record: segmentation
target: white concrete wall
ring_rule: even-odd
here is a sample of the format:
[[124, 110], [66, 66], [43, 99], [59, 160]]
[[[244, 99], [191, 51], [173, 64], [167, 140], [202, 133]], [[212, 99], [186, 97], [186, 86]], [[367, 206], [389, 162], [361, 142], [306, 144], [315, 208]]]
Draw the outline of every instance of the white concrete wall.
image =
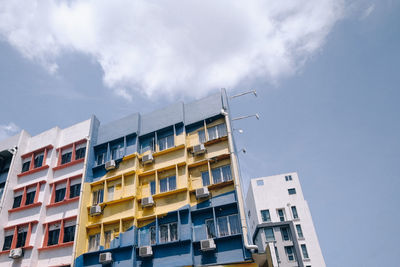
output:
[[[300, 223], [304, 236], [304, 240], [299, 240], [299, 245], [306, 244], [310, 260], [304, 261], [304, 266], [308, 265], [322, 267], [326, 266], [324, 260], [313, 223], [310, 211], [307, 203], [304, 199], [299, 179], [297, 173], [289, 173], [266, 177], [256, 178], [251, 180], [246, 199], [247, 208], [250, 212], [249, 225], [252, 236], [258, 223], [263, 223], [261, 215], [261, 210], [269, 209], [272, 222], [280, 222], [276, 209], [284, 209], [287, 220], [293, 220], [295, 225]], [[291, 206], [296, 206], [299, 219], [293, 219]], [[296, 195], [289, 195], [288, 188], [296, 188]], [[292, 181], [286, 181], [284, 177], [288, 175], [292, 175]], [[261, 186], [257, 185], [257, 180], [262, 180], [264, 184]], [[292, 233], [292, 235], [297, 235], [297, 233]], [[284, 254], [279, 257], [286, 256]], [[303, 255], [297, 255], [299, 257]]]
[[[77, 201], [54, 207], [45, 207], [50, 203], [51, 195], [51, 188], [50, 183], [83, 173], [84, 162], [58, 170], [52, 170], [57, 166], [58, 158], [56, 149], [80, 140], [84, 139], [89, 136], [91, 120], [90, 119], [64, 129], [56, 127], [32, 137], [29, 136], [26, 132], [22, 131], [18, 145], [18, 151], [14, 158], [11, 166], [5, 191], [3, 204], [0, 213], [0, 251], [4, 242], [4, 227], [18, 224], [34, 220], [40, 221], [33, 228], [32, 234], [30, 238], [30, 245], [35, 247], [26, 251], [23, 259], [13, 260], [8, 258], [8, 254], [0, 254], [0, 266], [51, 266], [68, 264], [72, 264], [72, 246], [41, 251], [37, 250], [43, 246], [44, 236], [44, 223], [53, 221], [77, 215], [79, 202]], [[42, 202], [42, 206], [26, 209], [18, 212], [8, 213], [8, 210], [12, 208], [14, 196], [14, 188], [20, 187], [37, 182], [45, 179], [45, 184], [41, 185], [38, 202]], [[51, 144], [54, 147], [47, 153], [46, 164], [50, 166], [49, 168], [36, 173], [26, 175], [18, 178], [17, 175], [21, 173], [22, 165], [21, 155], [25, 154], [46, 146]]]

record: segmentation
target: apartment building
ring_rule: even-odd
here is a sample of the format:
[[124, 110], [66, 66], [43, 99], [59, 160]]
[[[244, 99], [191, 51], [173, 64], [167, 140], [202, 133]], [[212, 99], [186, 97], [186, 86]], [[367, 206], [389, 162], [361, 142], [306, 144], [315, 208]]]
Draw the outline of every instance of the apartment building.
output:
[[281, 267], [322, 267], [326, 266], [319, 244], [308, 205], [303, 195], [299, 179], [297, 173], [287, 173], [273, 176], [251, 179], [246, 199], [247, 213], [250, 231], [252, 235], [254, 243], [259, 247], [259, 252], [264, 252], [271, 256], [271, 260], [267, 266], [272, 267], [280, 266]]
[[244, 266], [257, 266], [253, 261], [250, 251], [245, 247], [246, 241], [242, 226], [246, 224], [241, 192], [234, 187], [239, 184], [239, 177], [235, 163], [235, 154], [229, 121], [229, 110], [225, 91], [188, 104], [178, 103], [144, 115], [137, 113], [104, 125], [96, 120], [92, 132], [87, 163], [87, 168], [81, 201], [77, 239], [75, 250], [76, 266], [176, 266], [190, 266], [209, 265], [228, 266], [240, 263]]
[[6, 180], [1, 204], [0, 219], [0, 266], [70, 266], [73, 262], [73, 249], [78, 211], [80, 191], [84, 170], [84, 163], [86, 156], [86, 150], [92, 119], [85, 121], [64, 129], [56, 127], [34, 136], [30, 136], [25, 130], [18, 135], [0, 143], [1, 150], [0, 155], [5, 155], [7, 159], [2, 169], [8, 170], [7, 179], [2, 177], [1, 181]]

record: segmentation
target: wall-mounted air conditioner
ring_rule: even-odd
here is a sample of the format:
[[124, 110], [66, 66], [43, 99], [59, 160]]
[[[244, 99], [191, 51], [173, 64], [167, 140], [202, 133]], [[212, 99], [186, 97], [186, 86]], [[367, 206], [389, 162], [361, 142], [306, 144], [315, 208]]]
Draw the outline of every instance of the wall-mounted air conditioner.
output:
[[206, 251], [215, 250], [216, 249], [216, 245], [215, 244], [214, 239], [207, 239], [205, 240], [201, 240], [200, 243], [201, 249], [202, 251]]
[[112, 170], [116, 168], [116, 164], [115, 160], [109, 160], [111, 161], [107, 161], [105, 164], [105, 168], [107, 171]]
[[151, 164], [154, 160], [154, 159], [152, 154], [149, 154], [142, 157], [142, 163], [145, 164]]
[[112, 262], [112, 253], [110, 252], [106, 252], [104, 253], [100, 253], [99, 256], [99, 263], [106, 264], [108, 264]]
[[204, 198], [208, 197], [209, 195], [209, 191], [207, 187], [204, 187], [196, 189], [195, 194], [196, 192], [196, 197], [197, 199]]
[[90, 209], [90, 216], [96, 216], [101, 214], [102, 213], [101, 206], [97, 205], [93, 205], [95, 206], [91, 206]]
[[147, 197], [143, 198], [142, 197], [141, 203], [142, 207], [149, 207], [154, 205], [154, 202], [152, 196]]
[[149, 257], [153, 255], [152, 248], [151, 246], [143, 246], [139, 248], [139, 256], [142, 257]]
[[193, 155], [197, 156], [198, 155], [204, 154], [206, 151], [204, 144], [201, 144], [193, 146]]
[[11, 250], [10, 249], [9, 258], [16, 259], [21, 258], [23, 256], [23, 252], [22, 248], [16, 248]]

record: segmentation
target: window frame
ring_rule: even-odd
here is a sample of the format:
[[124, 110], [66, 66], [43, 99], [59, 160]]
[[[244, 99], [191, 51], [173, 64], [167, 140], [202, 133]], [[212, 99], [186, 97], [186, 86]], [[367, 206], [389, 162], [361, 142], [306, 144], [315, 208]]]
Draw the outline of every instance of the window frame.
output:
[[[90, 235], [88, 237], [88, 246], [87, 251], [90, 252], [98, 251], [100, 248], [100, 240], [101, 234], [100, 232], [92, 235]], [[91, 238], [94, 238], [95, 242], [94, 240], [96, 246], [95, 247], [91, 247]], [[97, 242], [97, 246], [96, 244]]]
[[300, 224], [297, 224], [295, 225], [298, 238], [299, 239], [304, 239], [304, 234]]
[[[43, 223], [44, 231], [44, 238], [42, 246], [39, 250], [49, 249], [51, 248], [68, 246], [72, 246], [75, 240], [76, 229], [77, 221], [77, 216], [70, 216], [72, 217], [68, 217], [61, 219], [45, 223]], [[49, 245], [49, 243], [48, 245], [50, 229], [49, 231], [50, 226], [56, 224], [60, 224], [59, 228], [58, 241], [56, 244], [53, 244]], [[75, 228], [74, 231], [73, 240], [71, 241], [64, 242], [66, 223], [68, 222], [72, 222], [72, 220], [75, 224], [74, 223]], [[71, 226], [66, 226], [69, 227], [73, 227]]]
[[[261, 217], [262, 222], [271, 222], [271, 215], [269, 209], [264, 209], [266, 210], [262, 210], [260, 211]], [[268, 214], [268, 219], [266, 220], [264, 220], [264, 215], [263, 217], [264, 212], [267, 212]]]
[[[10, 212], [13, 212], [33, 207], [39, 206], [43, 203], [38, 201], [41, 187], [41, 185], [47, 183], [45, 182], [47, 181], [43, 180], [18, 188], [14, 189], [14, 202], [11, 209], [7, 210]], [[14, 207], [15, 201], [16, 198], [20, 196], [20, 194], [16, 195], [16, 193], [22, 191], [23, 191], [21, 195], [20, 205], [18, 207]], [[33, 192], [35, 192], [34, 198], [32, 203], [26, 204], [28, 200], [27, 195]], [[27, 192], [30, 188], [35, 188], [35, 191]]]
[[[21, 168], [21, 172], [17, 175], [19, 177], [37, 172], [45, 169], [49, 167], [50, 166], [46, 164], [48, 152], [49, 153], [53, 148], [52, 144], [44, 147], [35, 150], [31, 152], [25, 154], [21, 156], [22, 164]], [[35, 158], [38, 156], [42, 155], [43, 153], [43, 157], [42, 164], [39, 166], [35, 166]], [[27, 166], [27, 162], [29, 162], [29, 166], [26, 170], [23, 166]]]
[[[286, 221], [286, 216], [285, 209], [283, 208], [279, 208], [281, 209], [277, 209], [277, 213], [279, 221], [282, 222]], [[282, 217], [280, 214], [279, 215], [279, 211], [283, 211], [282, 212]], [[283, 215], [283, 221], [282, 218]]]
[[292, 216], [294, 220], [298, 220], [300, 219], [298, 213], [296, 206], [291, 206], [291, 208]]
[[[230, 236], [236, 234], [240, 234], [241, 232], [240, 218], [238, 214], [237, 213], [235, 214], [231, 214], [229, 215], [216, 217], [217, 231], [218, 237], [223, 237]], [[227, 235], [221, 235], [220, 226], [219, 220], [226, 218], [227, 224]], [[236, 216], [238, 221], [238, 231], [237, 233], [233, 233], [230, 219], [228, 218], [230, 217], [234, 217], [232, 216]]]
[[[233, 180], [233, 178], [231, 164], [227, 164], [222, 166], [216, 167], [211, 169], [211, 175], [213, 184], [219, 184], [224, 182], [228, 182]], [[225, 177], [224, 175], [223, 168], [227, 168], [225, 167], [229, 167], [230, 175], [229, 177]], [[221, 179], [215, 180], [216, 178], [214, 176], [214, 171], [216, 171], [218, 170], [220, 177], [220, 178]]]
[[[31, 222], [27, 222], [11, 226], [5, 227], [4, 228], [4, 233], [8, 230], [13, 230], [12, 240], [11, 241], [11, 245], [9, 249], [4, 250], [4, 244], [5, 240], [4, 238], [2, 251], [0, 253], [4, 253], [8, 252], [13, 249], [17, 248], [18, 236], [18, 229], [22, 228], [27, 226], [28, 228], [26, 233], [24, 245], [20, 247], [25, 249], [29, 248], [33, 248], [33, 246], [29, 246], [30, 242], [30, 238], [32, 233], [33, 224], [34, 225], [38, 223], [38, 221], [29, 221]], [[8, 237], [11, 235], [8, 235], [4, 237]]]
[[[296, 256], [294, 246], [285, 246], [284, 249], [285, 249], [285, 253], [287, 257], [287, 260], [290, 262], [296, 261]], [[291, 252], [290, 254], [289, 252], [289, 248]], [[290, 257], [293, 257], [291, 260]]]
[[[82, 139], [77, 141], [63, 146], [58, 148], [57, 149], [58, 156], [57, 157], [57, 165], [52, 169], [55, 170], [62, 169], [62, 168], [70, 166], [84, 161], [85, 160], [85, 156], [77, 158], [77, 153], [76, 153], [78, 149], [82, 149], [84, 147], [85, 153], [86, 155], [87, 145], [87, 139]], [[71, 153], [70, 160], [65, 162], [63, 162], [63, 156], [68, 154]], [[65, 151], [70, 150], [71, 148], [70, 152], [63, 153], [63, 151]]]
[[[172, 175], [167, 177], [159, 179], [159, 192], [162, 193], [169, 192], [177, 189], [177, 180], [176, 175]], [[162, 191], [162, 186], [161, 182], [163, 181], [166, 181], [166, 191]], [[171, 186], [171, 182], [172, 180], [176, 181], [173, 183], [175, 183], [173, 189]]]
[[[213, 218], [209, 218], [211, 219], [206, 219], [205, 222], [205, 227], [207, 239], [213, 239], [217, 237], [217, 234], [218, 230], [216, 228], [215, 222]], [[209, 235], [209, 231], [208, 230], [209, 228], [207, 223], [209, 222], [212, 222], [212, 228], [213, 228], [211, 232], [212, 232], [213, 236]]]
[[[157, 148], [159, 152], [162, 151], [166, 150], [175, 146], [175, 137], [174, 133], [173, 133], [166, 136], [159, 138], [157, 138]], [[166, 141], [165, 142], [165, 143], [166, 144], [162, 144], [162, 142]], [[161, 147], [161, 144], [164, 146], [165, 147]], [[171, 142], [173, 143], [170, 143]]]
[[285, 181], [288, 181], [286, 182], [291, 181], [294, 179], [292, 179], [292, 175], [285, 175]]
[[[56, 206], [69, 203], [70, 202], [74, 201], [79, 200], [80, 196], [80, 190], [79, 191], [79, 195], [71, 198], [71, 187], [80, 184], [80, 188], [81, 188], [82, 184], [82, 174], [78, 174], [78, 175], [73, 176], [57, 181], [50, 183], [51, 188], [51, 192], [50, 203], [46, 206], [49, 207]], [[56, 202], [56, 186], [60, 184], [65, 184], [65, 191], [64, 198], [60, 201]], [[71, 186], [71, 182], [74, 181], [74, 182], [79, 179], [81, 183], [76, 183]]]
[[[274, 228], [272, 227], [265, 227], [264, 229], [264, 233], [266, 241], [268, 242], [272, 242], [276, 241], [274, 230]], [[272, 236], [273, 237], [269, 239], [267, 235], [267, 230], [271, 230]]]
[[[164, 244], [174, 242], [179, 240], [179, 227], [178, 222], [171, 222], [169, 223], [161, 224], [158, 226], [159, 240], [159, 244]], [[164, 227], [162, 226], [167, 226], [167, 241], [161, 241], [161, 227]], [[176, 225], [176, 239], [172, 240], [171, 237], [172, 236], [171, 231], [171, 225]]]
[[306, 244], [301, 244], [300, 246], [301, 248], [303, 259], [308, 260], [309, 258], [309, 254], [307, 249]]
[[291, 195], [296, 195], [297, 194], [296, 189], [297, 188], [289, 188], [288, 190], [288, 194]]
[[[207, 141], [217, 140], [218, 139], [227, 136], [227, 127], [225, 122], [209, 127], [207, 127], [207, 133], [208, 139]], [[210, 136], [211, 130], [212, 132], [215, 128], [215, 137], [211, 138]], [[224, 126], [224, 130], [222, 131], [221, 132], [221, 127]]]

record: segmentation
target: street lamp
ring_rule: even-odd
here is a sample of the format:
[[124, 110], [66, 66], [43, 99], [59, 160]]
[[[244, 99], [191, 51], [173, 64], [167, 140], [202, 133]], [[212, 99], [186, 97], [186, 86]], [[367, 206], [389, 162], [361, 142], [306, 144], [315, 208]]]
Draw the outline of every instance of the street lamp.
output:
[[239, 120], [251, 117], [256, 117], [258, 121], [260, 118], [260, 117], [258, 113], [255, 113], [257, 114], [243, 116], [231, 119], [232, 121]]
[[248, 94], [254, 94], [255, 97], [257, 97], [257, 93], [256, 90], [252, 90], [242, 93], [240, 93], [236, 95], [230, 97], [230, 99], [231, 99], [242, 96]]

